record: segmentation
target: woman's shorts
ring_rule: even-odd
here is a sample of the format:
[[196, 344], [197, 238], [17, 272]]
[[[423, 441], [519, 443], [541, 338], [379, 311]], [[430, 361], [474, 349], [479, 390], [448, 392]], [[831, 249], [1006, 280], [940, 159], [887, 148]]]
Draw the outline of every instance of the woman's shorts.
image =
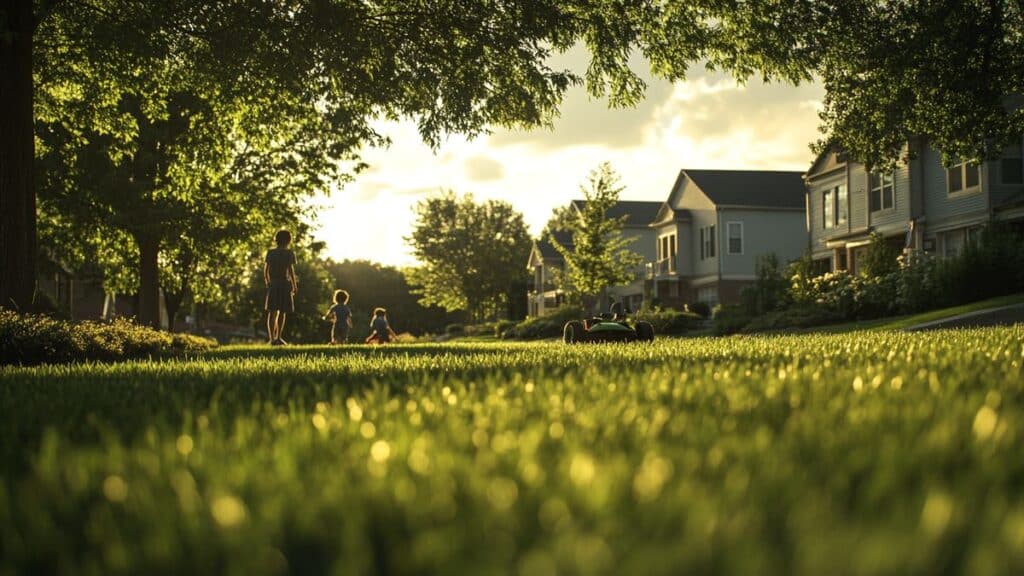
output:
[[266, 311], [279, 311], [287, 313], [294, 313], [294, 301], [290, 285], [286, 284], [272, 284], [268, 287], [265, 306]]

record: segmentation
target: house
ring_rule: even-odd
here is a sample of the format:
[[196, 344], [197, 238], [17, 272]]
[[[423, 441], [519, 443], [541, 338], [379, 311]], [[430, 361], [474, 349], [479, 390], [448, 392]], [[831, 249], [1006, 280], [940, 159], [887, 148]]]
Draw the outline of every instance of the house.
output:
[[[556, 284], [556, 275], [564, 266], [564, 259], [546, 237], [534, 242], [528, 266], [533, 276], [533, 287], [528, 295], [530, 316], [542, 315], [561, 304], [563, 299], [562, 292]], [[606, 212], [608, 218], [624, 218], [622, 235], [629, 242], [628, 247], [642, 257], [644, 263], [653, 260], [655, 253], [654, 231], [649, 226], [661, 206], [661, 202], [643, 201], [620, 201]], [[608, 287], [607, 294], [632, 309], [638, 309], [643, 301], [645, 265], [641, 264], [635, 271], [634, 280], [627, 285]], [[553, 239], [565, 248], [572, 249], [572, 236], [566, 232], [556, 232]], [[585, 200], [573, 200], [569, 208], [578, 215], [585, 205]]]
[[980, 164], [960, 163], [949, 168], [943, 167], [939, 153], [923, 138], [913, 138], [905, 145], [901, 156], [908, 159], [891, 172], [869, 172], [864, 165], [846, 158], [838, 147], [832, 146], [817, 157], [805, 176], [807, 187], [807, 227], [809, 231], [811, 254], [822, 271], [848, 270], [856, 274], [872, 233], [878, 233], [897, 248], [918, 250], [944, 257], [957, 255], [984, 225], [993, 221], [1005, 221], [1024, 228], [1024, 142], [1019, 141], [1009, 147], [998, 157]]
[[648, 269], [648, 277], [652, 284], [652, 295], [662, 307], [679, 307], [692, 301], [710, 304], [738, 302], [740, 290], [755, 281], [756, 263], [760, 256], [773, 252], [782, 264], [798, 258], [805, 252], [807, 244], [805, 190], [801, 172], [729, 170], [697, 170], [683, 169], [679, 173], [668, 197], [649, 226], [655, 233], [656, 256]]

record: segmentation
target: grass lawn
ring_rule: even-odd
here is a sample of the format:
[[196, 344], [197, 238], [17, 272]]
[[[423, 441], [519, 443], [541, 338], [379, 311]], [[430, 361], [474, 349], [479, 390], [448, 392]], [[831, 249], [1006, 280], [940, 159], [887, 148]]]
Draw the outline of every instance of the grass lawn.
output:
[[190, 361], [0, 368], [0, 574], [82, 573], [87, 574], [615, 574], [1024, 574], [1024, 326], [924, 333], [886, 332], [657, 340], [654, 344], [567, 346], [557, 343], [466, 343], [331, 347], [227, 347]]

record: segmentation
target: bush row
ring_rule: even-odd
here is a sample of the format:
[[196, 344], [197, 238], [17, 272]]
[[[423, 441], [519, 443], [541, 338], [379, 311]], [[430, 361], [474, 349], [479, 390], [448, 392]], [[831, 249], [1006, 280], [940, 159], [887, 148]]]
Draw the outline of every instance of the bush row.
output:
[[583, 317], [583, 312], [580, 307], [572, 305], [563, 305], [546, 315], [527, 319], [504, 331], [501, 336], [504, 339], [529, 340], [561, 337], [565, 323], [571, 320], [577, 320]]
[[497, 321], [466, 325], [462, 324], [451, 324], [445, 327], [445, 334], [452, 337], [467, 336], [492, 336], [500, 338], [504, 332], [516, 325], [516, 321], [506, 320], [499, 320]]
[[693, 312], [682, 312], [670, 309], [653, 308], [653, 309], [638, 312], [634, 318], [638, 321], [645, 321], [651, 324], [656, 335], [680, 335], [701, 328], [705, 317]]
[[859, 276], [842, 270], [815, 276], [808, 258], [791, 265], [786, 278], [772, 257], [759, 261], [757, 282], [741, 292], [741, 304], [717, 307], [714, 315], [716, 333], [723, 334], [795, 327], [803, 327], [921, 312], [1024, 291], [1024, 239], [1010, 229], [994, 225], [983, 230], [978, 239], [967, 244], [960, 256], [942, 259], [917, 252], [896, 256], [880, 236], [873, 236], [865, 260], [871, 266], [863, 265]]
[[[525, 320], [500, 332], [502, 338], [507, 339], [528, 340], [560, 337], [566, 322], [582, 318], [584, 314], [580, 307], [565, 305], [546, 315]], [[705, 319], [699, 314], [688, 311], [684, 312], [668, 309], [656, 308], [635, 313], [635, 320], [649, 322], [653, 327], [656, 335], [679, 335], [702, 327]]]
[[12, 311], [0, 309], [0, 365], [33, 365], [47, 363], [90, 361], [111, 361], [157, 357], [169, 357], [206, 351], [216, 346], [215, 341], [187, 334], [172, 334], [137, 325], [125, 319], [118, 319], [108, 323], [94, 322], [70, 322], [39, 315], [20, 315]]

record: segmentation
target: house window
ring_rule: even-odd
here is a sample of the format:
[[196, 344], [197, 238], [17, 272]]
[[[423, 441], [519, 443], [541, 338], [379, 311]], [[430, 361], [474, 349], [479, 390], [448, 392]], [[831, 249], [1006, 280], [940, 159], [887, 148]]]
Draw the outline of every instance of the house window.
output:
[[1024, 156], [1021, 143], [1019, 141], [1004, 150], [1000, 163], [1001, 177], [1002, 184], [1020, 184], [1024, 183]]
[[979, 164], [968, 162], [964, 162], [953, 166], [947, 170], [948, 193], [951, 194], [959, 192], [971, 190], [979, 185], [980, 181]]
[[676, 272], [677, 252], [677, 234], [671, 234], [669, 242], [669, 251], [668, 255], [669, 261], [669, 272]]
[[715, 257], [715, 225], [700, 228], [701, 242], [701, 258], [702, 260]]
[[669, 235], [663, 236], [658, 239], [657, 247], [658, 273], [676, 272], [677, 237], [675, 233]]
[[872, 212], [894, 208], [894, 178], [892, 172], [884, 172], [882, 173], [871, 173], [869, 176], [869, 209]]
[[698, 289], [697, 294], [697, 301], [710, 305], [714, 305], [718, 303], [718, 294], [717, 287], [713, 286], [708, 287], [703, 287]]
[[736, 255], [743, 254], [743, 222], [727, 222], [728, 244], [728, 253]]
[[835, 226], [835, 205], [834, 190], [830, 188], [824, 191], [823, 196], [823, 229], [829, 229]]
[[846, 185], [840, 185], [823, 191], [823, 228], [828, 229], [843, 225], [847, 222], [848, 216], [848, 199]]
[[959, 256], [963, 249], [965, 241], [965, 229], [960, 229], [945, 233], [943, 236], [943, 255], [948, 258], [951, 258]]
[[847, 189], [845, 185], [836, 186], [836, 223], [838, 227], [847, 223], [848, 217], [848, 200]]

